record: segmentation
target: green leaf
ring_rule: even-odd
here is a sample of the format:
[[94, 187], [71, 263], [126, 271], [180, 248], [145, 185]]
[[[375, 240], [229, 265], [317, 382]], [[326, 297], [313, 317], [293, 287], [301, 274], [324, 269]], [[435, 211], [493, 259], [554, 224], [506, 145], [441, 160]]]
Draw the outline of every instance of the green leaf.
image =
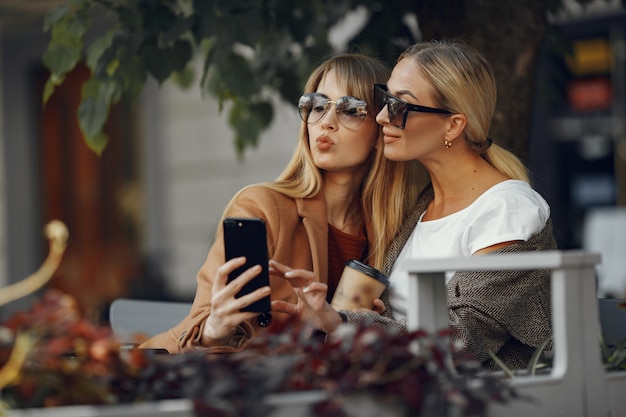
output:
[[142, 51], [141, 56], [143, 59], [144, 64], [147, 70], [159, 83], [159, 84], [166, 80], [173, 71], [173, 67], [171, 66], [171, 62], [168, 62], [165, 51], [160, 48], [153, 42], [145, 45]]
[[124, 4], [124, 2], [119, 2], [116, 7], [115, 11], [121, 27], [130, 28], [133, 30], [140, 30], [144, 16], [145, 11], [137, 9], [136, 2], [127, 2], [131, 4]]
[[47, 12], [45, 16], [44, 15], [43, 28], [44, 32], [48, 32], [51, 28], [54, 25], [67, 15], [70, 10], [70, 6], [66, 4], [62, 4], [54, 8]]
[[192, 33], [196, 44], [201, 44], [203, 40], [207, 39], [215, 35], [216, 31], [216, 14], [214, 10], [214, 0], [193, 0], [194, 17], [192, 27]]
[[106, 73], [109, 77], [113, 76], [119, 67], [121, 62], [117, 59], [113, 59], [115, 60], [110, 61], [106, 67], [105, 71]]
[[248, 101], [241, 100], [235, 100], [232, 108], [229, 114], [229, 123], [235, 131], [235, 146], [237, 154], [241, 156], [246, 148], [251, 146], [256, 147], [261, 133], [271, 122], [273, 115], [272, 104], [264, 102], [251, 104]]
[[159, 46], [168, 46], [176, 41], [186, 33], [191, 31], [195, 19], [191, 16], [187, 16], [174, 22], [173, 26], [166, 32], [159, 35], [158, 42]]
[[56, 85], [52, 79], [53, 78], [49, 77], [44, 87], [43, 97], [42, 102], [43, 100], [43, 104], [46, 104], [54, 91], [56, 87]]
[[95, 39], [91, 44], [87, 50], [86, 55], [86, 61], [87, 65], [94, 73], [98, 73], [99, 61], [105, 52], [111, 47], [113, 43], [113, 39], [115, 35], [115, 30], [110, 30], [103, 35]]
[[[140, 13], [142, 13], [142, 21], [143, 25], [142, 30], [146, 33], [147, 37], [157, 37], [158, 35], [171, 29], [174, 24], [180, 17], [173, 9], [173, 5], [163, 1], [143, 1], [141, 4]], [[168, 2], [172, 4], [176, 2]]]
[[46, 104], [53, 93], [56, 87], [62, 83], [64, 79], [64, 76], [59, 76], [56, 74], [51, 74], [45, 84], [44, 89], [42, 103]]
[[55, 43], [50, 43], [48, 49], [44, 52], [43, 59], [44, 66], [53, 74], [62, 75], [72, 70], [80, 59], [81, 55], [80, 47], [67, 46]]
[[220, 22], [219, 27], [219, 32], [223, 42], [230, 44], [237, 43], [253, 46], [263, 37], [268, 29], [265, 24], [265, 21], [256, 14], [238, 14], [225, 16]]
[[72, 13], [68, 10], [63, 13], [63, 10], [56, 12], [50, 16], [49, 22], [53, 22], [51, 40], [47, 48], [42, 57], [44, 65], [49, 69], [51, 73], [60, 77], [74, 68], [82, 56], [83, 40], [84, 35], [92, 23], [86, 8], [79, 8]]
[[206, 48], [206, 55], [204, 60], [202, 73], [200, 81], [200, 85], [203, 91], [208, 90], [209, 72], [213, 63], [216, 53], [216, 49], [211, 41], [212, 40], [207, 40], [202, 43]]
[[124, 98], [125, 97], [132, 101], [140, 94], [146, 81], [148, 75], [145, 67], [142, 61], [138, 56], [133, 58], [120, 61], [120, 67], [116, 74], [116, 80], [122, 86]]
[[81, 130], [87, 137], [94, 137], [99, 133], [100, 133], [105, 123], [108, 116], [109, 107], [105, 100], [101, 98], [86, 97], [81, 100], [77, 113]]
[[264, 102], [259, 102], [251, 104], [251, 112], [256, 115], [259, 120], [261, 124], [262, 129], [266, 129], [270, 125], [273, 118], [274, 111], [271, 102], [262, 101]]
[[161, 48], [153, 41], [144, 45], [141, 56], [146, 69], [160, 84], [165, 80], [175, 71], [183, 71], [193, 56], [193, 52], [191, 44], [186, 40], [177, 40], [171, 47]]
[[93, 136], [85, 136], [85, 141], [88, 147], [93, 151], [99, 156], [100, 156], [108, 144], [109, 138], [104, 132], [100, 131]]
[[260, 87], [256, 82], [256, 77], [252, 71], [249, 63], [242, 57], [234, 53], [230, 53], [226, 60], [217, 60], [215, 63], [219, 77], [228, 90], [234, 94], [241, 97], [249, 97], [255, 94], [259, 91]]
[[195, 79], [195, 74], [193, 68], [188, 66], [181, 71], [174, 72], [174, 80], [180, 88], [185, 90], [191, 88]]
[[69, 17], [63, 20], [65, 24], [61, 26], [54, 26], [60, 28], [64, 33], [70, 36], [74, 39], [80, 39], [82, 44], [82, 39], [85, 34], [91, 25], [91, 19], [88, 14], [84, 13], [77, 13], [70, 18]]
[[219, 12], [227, 14], [244, 14], [248, 13], [254, 15], [258, 13], [262, 6], [262, 2], [259, 0], [215, 0], [215, 7]]
[[83, 98], [89, 97], [92, 98], [96, 98], [100, 91], [100, 83], [98, 80], [91, 78], [82, 85], [81, 94]]
[[527, 368], [530, 375], [534, 376], [538, 367], [539, 367], [539, 362], [542, 356], [544, 350], [548, 344], [552, 340], [552, 336], [550, 336], [545, 340], [544, 340], [540, 346], [536, 348], [530, 360]]
[[171, 66], [174, 71], [181, 71], [185, 69], [192, 57], [193, 51], [191, 44], [185, 40], [177, 40], [172, 47], [167, 50], [168, 59], [171, 60]]
[[[130, 69], [130, 63], [138, 62], [138, 58], [135, 45], [138, 41], [137, 37], [126, 31], [120, 30], [114, 30], [104, 35], [104, 39], [98, 39], [99, 45], [97, 46], [92, 45], [93, 51], [90, 46], [89, 63], [95, 77], [104, 80], [111, 78], [116, 78], [120, 80], [125, 79], [125, 72]], [[108, 35], [111, 36], [111, 43], [107, 47]], [[118, 81], [120, 85], [125, 85], [123, 81]], [[101, 55], [96, 59], [97, 54]]]
[[88, 137], [94, 137], [101, 132], [108, 117], [109, 111], [116, 89], [113, 83], [104, 83], [92, 78], [83, 84], [82, 93], [82, 99], [77, 112], [81, 131]]
[[87, 97], [98, 98], [103, 97], [108, 103], [114, 103], [118, 101], [120, 97], [120, 87], [118, 82], [114, 79], [108, 80], [101, 80], [94, 78], [92, 78], [83, 84], [82, 96], [83, 98]]
[[514, 372], [504, 364], [500, 358], [498, 358], [496, 354], [490, 349], [487, 352], [496, 365], [499, 366], [506, 376], [510, 378], [515, 378]]

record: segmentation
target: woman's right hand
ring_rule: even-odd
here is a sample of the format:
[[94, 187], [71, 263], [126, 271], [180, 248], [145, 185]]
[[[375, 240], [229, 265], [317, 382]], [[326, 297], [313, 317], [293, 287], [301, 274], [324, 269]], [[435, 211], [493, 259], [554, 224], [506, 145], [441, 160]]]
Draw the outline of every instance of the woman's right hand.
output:
[[244, 285], [256, 277], [262, 270], [261, 266], [257, 265], [248, 269], [228, 284], [228, 275], [235, 270], [245, 264], [245, 257], [238, 257], [230, 260], [218, 268], [212, 287], [211, 312], [204, 324], [201, 343], [205, 346], [212, 346], [225, 344], [236, 331], [240, 323], [255, 318], [259, 314], [254, 312], [242, 312], [241, 309], [270, 294], [270, 286], [265, 286], [239, 298], [235, 297]]
[[291, 285], [298, 298], [297, 305], [283, 300], [278, 300], [272, 301], [272, 310], [286, 313], [298, 317], [313, 328], [320, 330], [326, 333], [332, 333], [342, 322], [341, 316], [326, 300], [326, 296], [328, 288], [326, 284], [315, 281], [315, 277], [312, 271], [300, 269], [293, 269], [274, 260], [269, 260], [270, 272], [271, 273], [284, 279]]

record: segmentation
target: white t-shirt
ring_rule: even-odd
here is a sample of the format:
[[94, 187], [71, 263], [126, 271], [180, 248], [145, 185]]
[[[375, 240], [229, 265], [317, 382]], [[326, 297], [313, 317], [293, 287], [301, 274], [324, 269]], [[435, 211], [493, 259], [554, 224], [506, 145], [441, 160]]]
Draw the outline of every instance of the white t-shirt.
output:
[[[405, 259], [470, 256], [480, 249], [502, 242], [517, 240], [527, 240], [542, 230], [550, 214], [550, 208], [546, 201], [524, 181], [516, 180], [508, 180], [497, 184], [486, 191], [469, 206], [462, 210], [442, 218], [430, 221], [424, 221], [420, 218], [415, 228], [394, 264], [390, 276], [390, 302], [395, 318], [406, 317], [408, 286], [408, 274], [396, 266]], [[449, 280], [453, 272], [447, 275]]]

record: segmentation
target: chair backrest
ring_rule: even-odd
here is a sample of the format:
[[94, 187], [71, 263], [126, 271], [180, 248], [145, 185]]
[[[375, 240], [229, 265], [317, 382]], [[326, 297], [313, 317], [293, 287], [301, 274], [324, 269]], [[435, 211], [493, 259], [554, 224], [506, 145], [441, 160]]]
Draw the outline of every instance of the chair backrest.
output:
[[147, 338], [167, 330], [180, 322], [190, 311], [191, 303], [141, 300], [119, 298], [113, 301], [110, 307], [109, 314], [109, 320], [114, 333], [123, 343], [128, 343], [133, 344], [138, 342], [138, 337]]
[[616, 377], [617, 385], [609, 385], [601, 359], [598, 337], [600, 331], [595, 266], [600, 262], [600, 255], [581, 251], [534, 251], [488, 256], [475, 256], [456, 258], [412, 259], [404, 260], [399, 266], [409, 274], [409, 303], [407, 322], [409, 330], [423, 329], [429, 331], [447, 326], [448, 316], [445, 271], [551, 270], [551, 309], [553, 332], [553, 364], [547, 375], [522, 375], [512, 378], [512, 384], [520, 398], [529, 398], [533, 400], [505, 404], [498, 410], [498, 404], [494, 404], [488, 415], [513, 417], [530, 416], [560, 416], [577, 417], [614, 416], [626, 417], [618, 412], [625, 409], [626, 401], [621, 384], [626, 382], [626, 372]]
[[612, 299], [606, 298], [604, 299], [599, 299], [599, 315], [604, 342], [609, 347], [616, 347], [626, 342], [626, 299]]

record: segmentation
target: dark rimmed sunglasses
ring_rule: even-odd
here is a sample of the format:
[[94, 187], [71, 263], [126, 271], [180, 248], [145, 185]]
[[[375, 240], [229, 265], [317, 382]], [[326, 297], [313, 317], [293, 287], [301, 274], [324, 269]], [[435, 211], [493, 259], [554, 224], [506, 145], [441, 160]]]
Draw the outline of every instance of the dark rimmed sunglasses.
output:
[[[374, 99], [377, 106], [381, 109], [385, 106], [387, 106], [388, 115], [390, 123], [399, 128], [404, 129], [406, 124], [407, 118], [410, 111], [435, 114], [452, 115], [454, 113], [444, 109], [430, 107], [412, 104], [398, 98], [389, 93], [386, 85], [380, 84], [374, 84]], [[401, 124], [399, 122], [401, 117]]]
[[359, 126], [368, 114], [366, 101], [350, 96], [339, 97], [336, 101], [332, 101], [326, 96], [320, 93], [309, 93], [304, 95], [299, 99], [298, 108], [301, 119], [308, 124], [313, 124], [319, 122], [329, 110], [331, 104], [335, 104], [336, 108], [337, 117], [340, 123], [346, 127], [353, 129]]

